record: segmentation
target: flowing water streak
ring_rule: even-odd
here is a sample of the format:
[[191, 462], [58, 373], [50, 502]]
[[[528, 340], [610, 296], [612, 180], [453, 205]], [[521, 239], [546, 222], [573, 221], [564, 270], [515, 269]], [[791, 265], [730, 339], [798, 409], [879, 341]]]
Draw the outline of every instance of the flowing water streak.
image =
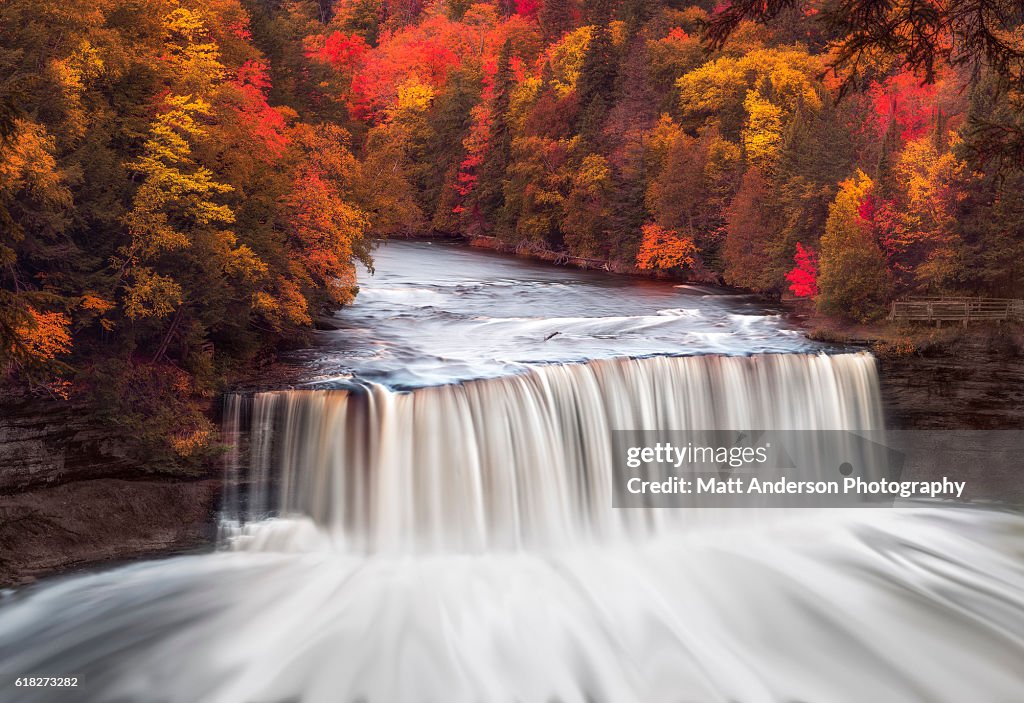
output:
[[[237, 550], [151, 561], [60, 579], [13, 598], [0, 612], [0, 677], [70, 675], [80, 680], [71, 697], [80, 703], [405, 702], [639, 703], [930, 702], [1018, 701], [1024, 682], [1024, 520], [1015, 514], [959, 508], [805, 511], [769, 524], [712, 522], [692, 531], [654, 522], [640, 540], [614, 541], [621, 514], [670, 515], [699, 511], [609, 510], [602, 438], [610, 428], [689, 424], [702, 427], [873, 428], [880, 423], [874, 361], [866, 355], [737, 358], [650, 359], [540, 368], [524, 376], [398, 393], [374, 386], [367, 393], [285, 392], [233, 398], [226, 409], [226, 431], [237, 438], [228, 464], [244, 481], [229, 507]], [[57, 688], [8, 688], [12, 703], [50, 703]], [[395, 547], [431, 547], [420, 553], [385, 551]], [[722, 511], [749, 520], [747, 510]]]
[[[298, 547], [305, 539], [279, 522], [259, 524], [266, 516], [309, 517], [336, 547], [355, 551], [446, 550], [547, 547], [654, 532], [681, 518], [672, 511], [612, 510], [613, 430], [877, 430], [882, 426], [874, 358], [867, 354], [819, 355], [708, 356], [602, 360], [583, 364], [538, 366], [523, 374], [399, 392], [374, 384], [361, 391], [277, 391], [229, 398], [225, 416], [236, 423], [245, 404], [252, 419], [248, 469], [229, 466], [229, 475], [244, 474], [248, 479], [247, 500], [227, 504], [228, 534], [236, 547]], [[799, 479], [821, 478], [819, 465], [793, 477]], [[304, 535], [309, 525], [297, 520], [291, 524]]]

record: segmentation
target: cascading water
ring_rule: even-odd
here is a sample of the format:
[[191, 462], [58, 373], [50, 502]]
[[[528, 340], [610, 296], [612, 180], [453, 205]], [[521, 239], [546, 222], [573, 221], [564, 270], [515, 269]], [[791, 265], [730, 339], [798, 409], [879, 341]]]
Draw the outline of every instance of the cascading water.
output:
[[[672, 351], [805, 352], [814, 348], [750, 300], [537, 267], [427, 245], [398, 243], [380, 251], [378, 278], [368, 282], [335, 339], [334, 355], [311, 349], [325, 378], [356, 377], [356, 390], [300, 390], [231, 396], [224, 410], [228, 445], [222, 549], [66, 578], [16, 594], [0, 610], [0, 676], [75, 676], [77, 689], [5, 688], [14, 703], [44, 701], [178, 703], [763, 703], [1012, 703], [1024, 699], [1024, 519], [1014, 513], [949, 506], [836, 510], [628, 510], [612, 508], [610, 431], [621, 429], [881, 429], [875, 362], [869, 355], [770, 354], [750, 356], [614, 358]], [[413, 387], [406, 393], [366, 381]]]
[[[606, 436], [610, 428], [697, 425], [704, 427], [871, 428], [880, 424], [874, 361], [867, 355], [784, 355], [743, 358], [666, 358], [541, 367], [521, 375], [401, 393], [374, 386], [365, 392], [285, 391], [231, 399], [226, 414], [228, 435], [248, 430], [227, 457], [239, 489], [227, 496], [227, 551], [140, 564], [60, 582], [8, 606], [0, 623], [1, 672], [76, 675], [82, 683], [74, 700], [206, 702], [489, 701], [565, 702], [760, 701], [1014, 701], [1024, 692], [1024, 520], [1006, 513], [960, 509], [794, 511], [786, 520], [752, 521], [742, 509], [693, 528], [670, 518], [690, 511], [619, 511], [609, 507]], [[19, 689], [19, 701], [49, 701], [46, 690]], [[633, 516], [648, 521], [639, 533], [625, 529]]]
[[[375, 384], [362, 391], [279, 391], [228, 397], [226, 412], [231, 436], [238, 436], [243, 415], [251, 421], [248, 464], [240, 466], [237, 447], [230, 458], [231, 484], [245, 483], [244, 494], [233, 493], [226, 505], [227, 532], [236, 548], [299, 546], [306, 540], [327, 537], [339, 548], [367, 551], [446, 549], [541, 548], [645, 533], [679, 521], [679, 513], [612, 510], [613, 434], [615, 430], [667, 429], [694, 430], [878, 430], [881, 420], [874, 359], [866, 354], [794, 355], [748, 357], [705, 356], [607, 360], [581, 364], [539, 366], [521, 374], [399, 393]], [[270, 514], [289, 518], [286, 522], [258, 523]]]

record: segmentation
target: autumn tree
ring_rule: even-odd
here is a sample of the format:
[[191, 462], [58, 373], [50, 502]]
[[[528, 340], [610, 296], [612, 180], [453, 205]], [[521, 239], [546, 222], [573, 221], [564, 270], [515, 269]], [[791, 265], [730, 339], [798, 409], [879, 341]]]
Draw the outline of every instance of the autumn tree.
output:
[[10, 137], [0, 145], [0, 277], [4, 284], [0, 291], [0, 361], [22, 370], [32, 370], [45, 366], [70, 349], [70, 337], [67, 330], [70, 320], [64, 313], [39, 309], [61, 302], [59, 297], [38, 289], [36, 282], [25, 277], [23, 266], [28, 263], [43, 264], [35, 259], [50, 249], [48, 245], [63, 227], [63, 213], [71, 204], [69, 191], [54, 157], [55, 143], [42, 125], [18, 118], [13, 124]]
[[198, 119], [210, 111], [210, 104], [190, 96], [168, 96], [166, 107], [154, 122], [142, 156], [129, 165], [139, 176], [141, 183], [125, 220], [131, 241], [123, 248], [114, 262], [120, 274], [125, 275], [124, 307], [128, 318], [162, 318], [172, 313], [183, 300], [184, 291], [172, 272], [159, 272], [161, 258], [166, 254], [190, 249], [198, 238], [198, 229], [205, 228], [222, 232], [219, 236], [230, 239], [231, 235], [221, 228], [232, 224], [235, 216], [229, 207], [217, 202], [217, 197], [230, 191], [230, 187], [217, 181], [210, 170], [196, 163], [192, 156], [192, 143], [205, 133]]
[[891, 263], [904, 287], [935, 293], [954, 289], [962, 271], [962, 242], [957, 220], [960, 202], [963, 198], [964, 164], [951, 152], [938, 150], [934, 137], [924, 136], [907, 144], [895, 165], [895, 201], [886, 202], [884, 229], [884, 245], [889, 255]]
[[800, 113], [805, 119], [807, 114], [821, 108], [822, 100], [816, 77], [821, 71], [821, 59], [797, 48], [759, 48], [738, 57], [726, 56], [707, 63], [680, 77], [676, 84], [679, 94], [679, 108], [684, 126], [712, 125], [719, 129], [724, 137], [747, 147], [748, 157], [762, 167], [773, 162], [783, 133]]
[[875, 239], [870, 220], [865, 217], [864, 206], [871, 194], [873, 181], [859, 170], [855, 176], [843, 182], [830, 209], [825, 231], [820, 243], [818, 285], [820, 292], [816, 300], [819, 310], [828, 314], [860, 320], [867, 320], [878, 315], [889, 294], [890, 280], [884, 256]]
[[564, 202], [564, 211], [561, 228], [565, 236], [565, 243], [574, 254], [585, 257], [599, 257], [605, 254], [607, 243], [606, 229], [609, 213], [609, 201], [611, 194], [611, 173], [607, 160], [599, 155], [591, 154], [584, 157], [571, 176], [569, 192]]
[[517, 138], [512, 145], [512, 159], [505, 188], [505, 197], [509, 213], [515, 220], [514, 240], [548, 249], [562, 247], [564, 243], [562, 227], [566, 199], [573, 183], [572, 142], [535, 136]]
[[[293, 173], [293, 188], [284, 201], [286, 208], [285, 226], [288, 232], [291, 265], [280, 283], [281, 291], [288, 291], [279, 313], [285, 320], [308, 322], [308, 316], [351, 302], [355, 293], [355, 261], [360, 260], [370, 266], [369, 250], [364, 235], [373, 218], [357, 205], [358, 189], [364, 185], [360, 179], [358, 163], [348, 149], [349, 136], [338, 127], [300, 125], [296, 130], [295, 139], [304, 156]], [[299, 304], [292, 295], [293, 288], [302, 292], [303, 303]]]
[[649, 182], [646, 195], [647, 207], [659, 225], [685, 234], [699, 246], [706, 261], [716, 261], [726, 222], [726, 209], [737, 189], [742, 174], [741, 149], [736, 145], [723, 139], [714, 128], [703, 129], [698, 137], [690, 137], [665, 114], [651, 131], [648, 140], [653, 177]]
[[667, 230], [654, 223], [647, 223], [642, 230], [642, 238], [636, 260], [637, 267], [642, 270], [673, 271], [685, 271], [694, 267], [698, 260], [698, 251], [692, 240], [671, 230]]
[[782, 287], [784, 271], [773, 265], [775, 258], [773, 250], [777, 245], [778, 220], [773, 205], [774, 196], [769, 183], [757, 168], [751, 168], [744, 176], [740, 188], [728, 209], [725, 244], [723, 248], [724, 276], [727, 283], [757, 291], [777, 293]]
[[789, 289], [797, 298], [814, 298], [819, 292], [817, 283], [818, 271], [817, 254], [811, 249], [805, 248], [799, 241], [796, 246], [796, 252], [794, 256], [794, 266], [786, 275], [786, 279], [789, 283]]

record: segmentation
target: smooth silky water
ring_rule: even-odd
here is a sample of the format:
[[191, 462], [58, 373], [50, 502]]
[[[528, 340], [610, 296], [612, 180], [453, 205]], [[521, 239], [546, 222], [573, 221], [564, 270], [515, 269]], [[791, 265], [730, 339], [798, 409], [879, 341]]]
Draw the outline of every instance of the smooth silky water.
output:
[[[525, 266], [523, 286], [513, 281], [518, 262], [423, 244], [388, 246], [361, 302], [339, 315], [338, 324], [367, 336], [379, 321], [378, 344], [345, 342], [344, 330], [325, 334], [316, 350], [295, 361], [308, 366], [312, 387], [230, 395], [225, 400], [226, 484], [220, 549], [216, 553], [145, 562], [93, 574], [61, 578], [12, 596], [0, 611], [0, 675], [77, 675], [81, 684], [72, 694], [14, 688], [14, 700], [286, 702], [298, 701], [751, 702], [930, 701], [1010, 703], [1024, 699], [1024, 520], [1013, 513], [948, 506], [833, 510], [732, 509], [622, 510], [611, 508], [612, 429], [882, 429], [876, 366], [869, 354], [819, 354], [775, 316], [746, 299], [646, 283], [633, 289], [617, 279]], [[417, 267], [447, 290], [427, 308], [415, 302], [423, 285], [399, 274]], [[702, 337], [717, 340], [713, 356], [663, 356], [672, 347], [698, 353]], [[542, 350], [555, 326], [573, 343]], [[460, 292], [450, 279], [474, 280]]]
[[358, 301], [330, 320], [337, 330], [321, 332], [315, 346], [290, 358], [310, 386], [333, 387], [355, 381], [372, 381], [394, 388], [410, 388], [518, 373], [535, 365], [657, 355], [788, 353], [820, 349], [785, 322], [780, 313], [751, 296], [703, 286], [681, 285], [565, 268], [439, 243], [392, 242], [375, 250], [376, 275], [361, 277]]

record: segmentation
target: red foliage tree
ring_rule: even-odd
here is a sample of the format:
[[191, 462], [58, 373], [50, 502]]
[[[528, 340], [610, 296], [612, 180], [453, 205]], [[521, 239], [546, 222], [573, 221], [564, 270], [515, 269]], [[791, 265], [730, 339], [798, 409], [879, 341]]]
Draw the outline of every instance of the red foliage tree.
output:
[[336, 31], [329, 35], [312, 37], [307, 42], [306, 53], [307, 57], [315, 61], [329, 65], [333, 68], [355, 70], [370, 48], [363, 37], [354, 33], [349, 35]]
[[239, 120], [250, 134], [266, 149], [265, 156], [272, 158], [281, 156], [289, 142], [286, 132], [287, 126], [283, 115], [268, 103], [267, 98], [271, 85], [268, 66], [260, 61], [248, 60], [238, 70], [233, 84], [240, 96], [239, 104], [235, 109]]
[[890, 122], [895, 122], [900, 137], [905, 141], [916, 139], [927, 132], [933, 121], [936, 108], [936, 96], [938, 87], [935, 83], [924, 84], [921, 77], [911, 71], [903, 71], [889, 78], [882, 83], [874, 83], [869, 91], [876, 118], [876, 126], [879, 135], [885, 134], [889, 127]]
[[789, 289], [798, 297], [815, 297], [818, 293], [817, 279], [818, 271], [817, 256], [815, 252], [798, 242], [794, 258], [795, 266], [785, 276], [790, 283]]
[[528, 19], [535, 19], [537, 16], [541, 5], [539, 0], [515, 0], [516, 13]]

